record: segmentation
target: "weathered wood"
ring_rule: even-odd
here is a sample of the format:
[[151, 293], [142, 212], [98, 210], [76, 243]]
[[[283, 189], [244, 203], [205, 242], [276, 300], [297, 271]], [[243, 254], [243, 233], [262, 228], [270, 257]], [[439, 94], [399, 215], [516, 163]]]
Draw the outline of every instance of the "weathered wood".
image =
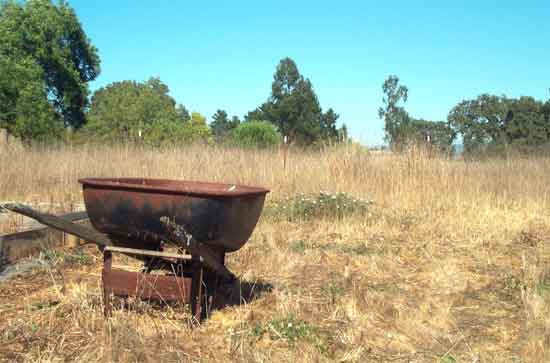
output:
[[155, 257], [174, 258], [182, 260], [185, 259], [191, 259], [191, 256], [187, 255], [180, 254], [174, 253], [145, 250], [129, 248], [121, 247], [107, 246], [104, 251], [109, 251], [123, 253], [127, 255], [133, 255], [148, 256]]
[[62, 231], [68, 233], [75, 235], [89, 242], [104, 246], [109, 246], [113, 244], [106, 236], [93, 230], [54, 215], [40, 212], [22, 204], [11, 204], [0, 205], [0, 207], [26, 216], [34, 219], [43, 224]]
[[110, 270], [103, 272], [103, 283], [106, 294], [112, 293], [116, 296], [135, 296], [141, 299], [163, 301], [163, 302], [172, 301], [179, 301], [189, 302], [190, 292], [190, 279], [174, 276], [149, 274], [134, 272], [111, 268]]
[[[70, 243], [77, 245], [78, 241], [68, 241], [70, 236], [60, 231], [41, 224], [36, 228], [8, 234], [0, 235], [0, 262], [13, 263], [20, 259], [37, 253], [46, 248], [51, 248]], [[88, 219], [86, 212], [73, 212], [58, 217], [70, 222], [80, 222], [85, 221]]]

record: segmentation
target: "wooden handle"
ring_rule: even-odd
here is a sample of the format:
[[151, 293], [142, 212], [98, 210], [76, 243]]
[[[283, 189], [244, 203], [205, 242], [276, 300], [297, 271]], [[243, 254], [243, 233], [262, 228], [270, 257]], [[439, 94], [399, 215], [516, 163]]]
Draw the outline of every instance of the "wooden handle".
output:
[[71, 222], [54, 215], [40, 212], [20, 203], [9, 203], [0, 205], [0, 207], [29, 217], [43, 224], [70, 234], [72, 234], [85, 240], [102, 246], [109, 246], [113, 245], [109, 238], [102, 234], [76, 223]]

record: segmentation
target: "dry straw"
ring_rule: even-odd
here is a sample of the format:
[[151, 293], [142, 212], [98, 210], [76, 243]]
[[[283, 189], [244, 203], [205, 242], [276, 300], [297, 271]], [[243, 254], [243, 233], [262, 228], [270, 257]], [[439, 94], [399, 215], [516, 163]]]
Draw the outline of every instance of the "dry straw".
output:
[[0, 360], [28, 362], [83, 361], [147, 362], [168, 361], [289, 361], [496, 362], [550, 362], [550, 246], [547, 242], [550, 237], [550, 158], [517, 158], [480, 161], [449, 160], [416, 148], [402, 155], [368, 153], [355, 145], [312, 151], [290, 149], [285, 164], [284, 149], [258, 151], [194, 145], [160, 150], [128, 146], [88, 146], [33, 149], [0, 155], [0, 200], [61, 203], [68, 206], [82, 203], [78, 177], [131, 176], [218, 181], [266, 186], [272, 190], [266, 208], [299, 194], [344, 192], [361, 200], [374, 200], [367, 214], [334, 219], [329, 216], [295, 221], [264, 217], [246, 247], [229, 256], [229, 266], [244, 280], [241, 288], [256, 291], [257, 298], [217, 311], [200, 329], [191, 330], [186, 323], [186, 310], [178, 307], [158, 307], [137, 302], [120, 307], [109, 321], [103, 320], [99, 286], [100, 257], [90, 248], [94, 263], [82, 265], [60, 263], [50, 272], [41, 271], [0, 285]]

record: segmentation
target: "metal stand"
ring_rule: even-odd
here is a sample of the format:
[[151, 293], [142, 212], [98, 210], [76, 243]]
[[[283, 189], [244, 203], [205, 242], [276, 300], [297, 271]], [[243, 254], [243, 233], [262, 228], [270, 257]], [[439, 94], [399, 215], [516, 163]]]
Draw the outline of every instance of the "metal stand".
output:
[[[200, 322], [210, 307], [207, 301], [208, 294], [205, 294], [206, 281], [204, 267], [200, 256], [192, 255], [186, 255], [136, 249], [107, 246], [103, 249], [104, 264], [102, 275], [104, 306], [104, 313], [107, 318], [112, 312], [111, 295], [126, 297], [133, 296], [146, 300], [155, 300], [163, 302], [178, 301], [190, 304], [191, 313], [198, 323]], [[148, 273], [151, 269], [147, 267], [146, 272], [131, 272], [119, 269], [112, 269], [113, 252], [136, 256], [143, 256], [158, 260], [165, 264], [163, 269], [172, 270], [173, 274], [158, 275]]]

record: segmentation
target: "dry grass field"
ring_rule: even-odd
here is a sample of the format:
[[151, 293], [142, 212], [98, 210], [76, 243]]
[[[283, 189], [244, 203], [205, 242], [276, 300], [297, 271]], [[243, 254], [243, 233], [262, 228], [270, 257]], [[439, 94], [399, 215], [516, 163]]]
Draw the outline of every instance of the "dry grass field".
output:
[[[187, 308], [132, 302], [115, 310], [112, 319], [103, 318], [100, 285], [101, 256], [91, 245], [79, 251], [50, 251], [46, 256], [53, 264], [0, 284], [0, 362], [176, 362], [181, 361], [240, 362], [550, 362], [550, 158], [521, 158], [478, 161], [449, 160], [428, 156], [418, 150], [402, 155], [371, 155], [355, 145], [313, 152], [290, 150], [287, 169], [283, 170], [283, 152], [241, 150], [193, 146], [178, 149], [146, 150], [133, 147], [105, 147], [85, 146], [77, 148], [35, 149], [11, 153], [0, 153], [0, 200], [15, 200], [29, 203], [55, 201], [69, 209], [82, 202], [78, 178], [89, 176], [136, 176], [217, 181], [265, 186], [271, 189], [263, 215], [247, 246], [228, 256], [228, 266], [240, 277], [243, 294], [255, 297], [216, 311], [200, 328], [190, 328]], [[333, 194], [341, 191], [361, 200], [372, 200], [367, 213], [328, 214], [288, 218], [281, 205], [297, 198], [314, 198], [322, 191]]]

